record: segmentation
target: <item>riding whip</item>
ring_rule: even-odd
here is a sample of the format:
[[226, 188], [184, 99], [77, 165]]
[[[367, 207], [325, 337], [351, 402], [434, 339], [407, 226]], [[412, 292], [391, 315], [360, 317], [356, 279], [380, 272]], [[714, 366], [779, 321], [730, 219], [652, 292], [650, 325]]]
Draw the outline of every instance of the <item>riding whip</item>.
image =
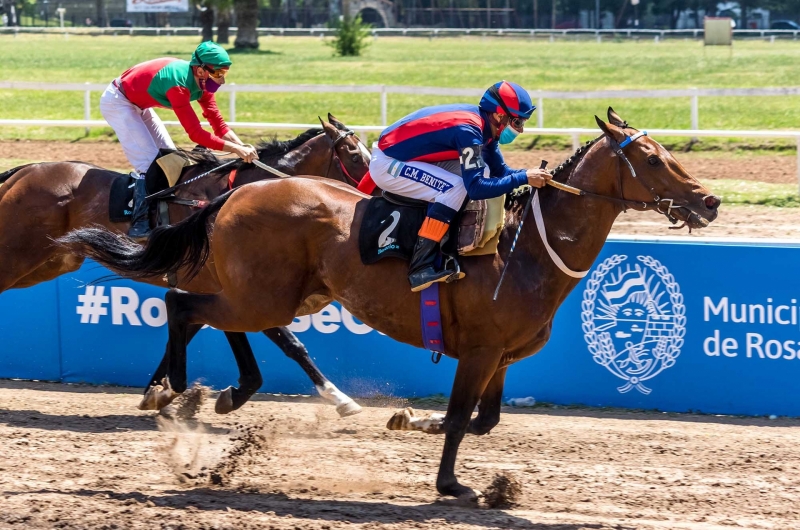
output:
[[229, 161], [184, 182], [180, 183], [161, 191], [157, 192], [146, 197], [146, 200], [150, 200], [168, 195], [172, 193], [176, 189], [196, 181], [207, 176], [212, 173], [216, 172], [225, 167], [237, 162], [238, 158]]
[[[496, 301], [500, 288], [502, 284], [512, 256], [525, 219], [531, 206], [533, 194], [532, 192], [529, 197], [524, 210], [509, 253], [493, 296], [493, 301]], [[544, 170], [548, 163], [546, 160], [542, 160], [539, 169]]]

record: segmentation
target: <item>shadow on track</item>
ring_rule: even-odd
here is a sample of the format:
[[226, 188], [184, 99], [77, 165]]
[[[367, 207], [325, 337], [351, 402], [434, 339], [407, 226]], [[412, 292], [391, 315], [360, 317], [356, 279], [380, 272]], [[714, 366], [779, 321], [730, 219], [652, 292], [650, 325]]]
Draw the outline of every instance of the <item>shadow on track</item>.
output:
[[[283, 493], [258, 493], [208, 488], [196, 488], [187, 490], [169, 490], [161, 492], [157, 497], [138, 492], [121, 493], [108, 490], [81, 489], [73, 491], [47, 490], [19, 492], [3, 492], [4, 495], [56, 494], [83, 497], [103, 496], [121, 503], [131, 500], [141, 503], [152, 502], [157, 507], [176, 509], [185, 509], [190, 506], [194, 509], [227, 513], [231, 511], [272, 513], [280, 517], [290, 516], [295, 519], [318, 520], [356, 524], [370, 523], [389, 524], [402, 522], [409, 523], [440, 523], [472, 525], [492, 529], [551, 530], [576, 530], [609, 528], [606, 524], [536, 523], [501, 510], [479, 509], [454, 504], [451, 500], [426, 504], [414, 504], [404, 505], [378, 501], [374, 502], [358, 501], [293, 498]], [[615, 530], [634, 530], [634, 527], [614, 526]]]

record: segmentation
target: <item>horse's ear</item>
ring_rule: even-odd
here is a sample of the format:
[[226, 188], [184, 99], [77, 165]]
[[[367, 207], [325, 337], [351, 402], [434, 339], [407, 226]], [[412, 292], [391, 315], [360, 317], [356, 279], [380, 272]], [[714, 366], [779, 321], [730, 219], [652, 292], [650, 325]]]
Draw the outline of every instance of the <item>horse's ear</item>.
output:
[[625, 136], [617, 127], [612, 124], [610, 125], [606, 123], [597, 116], [595, 115], [596, 122], [605, 135], [611, 138], [613, 138], [619, 142], [623, 141]]
[[328, 113], [328, 121], [338, 129], [341, 130], [346, 130], [346, 126], [343, 123], [330, 113]]
[[625, 128], [628, 126], [627, 122], [620, 117], [613, 109], [613, 108], [609, 106], [607, 112], [607, 116], [610, 123], [618, 127]]
[[319, 120], [325, 133], [331, 140], [335, 140], [339, 138], [339, 133], [336, 127], [330, 123], [324, 120], [320, 117], [318, 117]]

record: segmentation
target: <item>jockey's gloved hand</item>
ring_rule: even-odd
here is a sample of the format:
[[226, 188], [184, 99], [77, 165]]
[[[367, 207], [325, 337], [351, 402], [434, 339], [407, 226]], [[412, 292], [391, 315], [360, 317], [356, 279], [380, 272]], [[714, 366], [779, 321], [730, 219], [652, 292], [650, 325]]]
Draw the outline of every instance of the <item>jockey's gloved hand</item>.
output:
[[241, 158], [247, 163], [250, 163], [254, 160], [258, 158], [257, 150], [251, 145], [243, 145], [231, 144], [231, 152], [232, 152]]
[[548, 181], [552, 179], [552, 175], [547, 171], [543, 169], [528, 169], [526, 173], [528, 184], [533, 187], [538, 188], [544, 187]]

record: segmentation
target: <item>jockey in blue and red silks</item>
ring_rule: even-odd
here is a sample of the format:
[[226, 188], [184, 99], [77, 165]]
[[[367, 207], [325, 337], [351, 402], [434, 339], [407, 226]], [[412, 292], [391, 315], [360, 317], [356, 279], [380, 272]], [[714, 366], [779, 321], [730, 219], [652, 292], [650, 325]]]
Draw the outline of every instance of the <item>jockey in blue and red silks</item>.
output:
[[431, 202], [424, 222], [419, 232], [409, 270], [409, 280], [413, 291], [420, 291], [435, 282], [445, 281], [453, 272], [435, 269], [439, 246], [458, 212], [468, 199], [478, 200], [501, 196], [526, 183], [539, 188], [551, 178], [549, 173], [541, 169], [513, 170], [505, 164], [498, 145], [513, 142], [535, 109], [527, 92], [515, 83], [502, 81], [487, 89], [478, 106], [462, 104], [427, 107], [405, 117], [384, 130], [373, 149], [370, 171], [371, 178], [382, 189], [399, 195]]

